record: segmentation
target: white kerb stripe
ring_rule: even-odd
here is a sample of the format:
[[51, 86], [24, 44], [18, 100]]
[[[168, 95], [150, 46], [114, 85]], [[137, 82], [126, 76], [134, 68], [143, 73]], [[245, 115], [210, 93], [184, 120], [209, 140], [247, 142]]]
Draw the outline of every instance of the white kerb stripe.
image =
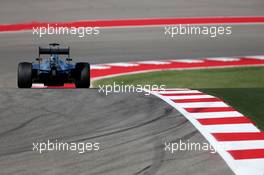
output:
[[[173, 91], [171, 90], [178, 91], [190, 91], [190, 89], [186, 88], [165, 88], [167, 89], [160, 90], [158, 90], [163, 92], [166, 91]], [[155, 90], [154, 88], [153, 90]]]
[[174, 60], [169, 60], [173, 62], [187, 63], [203, 63], [204, 61], [205, 60], [201, 60], [197, 59], [198, 60], [194, 59], [178, 59]]
[[203, 126], [206, 131], [207, 129], [207, 132], [212, 133], [227, 133], [231, 132], [235, 133], [240, 132], [259, 132], [259, 130], [252, 124], [227, 124], [223, 125], [213, 125]]
[[95, 70], [96, 69], [100, 70], [103, 69], [109, 69], [110, 67], [109, 66], [97, 65], [91, 65], [90, 68]]
[[157, 93], [162, 94], [181, 94], [196, 93], [202, 93], [200, 91], [196, 90], [185, 90], [187, 91], [184, 90], [182, 91], [160, 91]]
[[228, 107], [228, 105], [223, 102], [195, 102], [193, 103], [177, 103], [177, 105], [183, 108], [193, 108], [208, 107]]
[[[236, 111], [228, 111], [226, 112], [209, 112], [193, 113], [189, 113], [189, 115], [197, 119], [215, 118], [222, 118], [235, 117], [239, 117], [243, 116], [242, 114]], [[177, 104], [178, 106], [178, 103]]]
[[168, 98], [172, 100], [188, 99], [195, 99], [210, 98], [216, 98], [210, 95], [188, 95], [184, 96], [186, 95], [182, 96], [176, 96], [178, 95], [174, 96], [165, 96]]
[[225, 57], [217, 57], [215, 58], [207, 58], [207, 60], [216, 61], [230, 62], [231, 61], [240, 61], [240, 58]]
[[255, 59], [264, 60], [264, 55], [259, 55], [255, 56], [246, 56], [242, 58], [246, 58]]
[[168, 61], [164, 62], [166, 61], [141, 61], [136, 63], [143, 64], [151, 64], [158, 65], [171, 64], [171, 62], [166, 62]]
[[36, 83], [34, 84], [32, 84], [32, 88], [45, 88], [48, 87], [43, 84], [37, 83]]
[[138, 64], [132, 63], [110, 63], [108, 64], [104, 64], [106, 65], [113, 66], [126, 67], [133, 67], [138, 66]]
[[247, 159], [243, 160], [235, 160], [233, 163], [234, 167], [236, 170], [237, 175], [263, 175], [264, 170], [264, 166], [263, 161], [264, 163], [264, 159]]
[[253, 149], [264, 149], [264, 140], [247, 140], [245, 141], [231, 141], [219, 142], [218, 148], [226, 150], [236, 150]]

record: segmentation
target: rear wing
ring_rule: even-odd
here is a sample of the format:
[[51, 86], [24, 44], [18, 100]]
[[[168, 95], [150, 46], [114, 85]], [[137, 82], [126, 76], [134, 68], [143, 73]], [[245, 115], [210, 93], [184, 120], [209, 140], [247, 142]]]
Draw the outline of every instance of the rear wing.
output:
[[58, 48], [54, 48], [48, 47], [50, 48], [39, 47], [39, 55], [44, 54], [50, 54], [48, 55], [55, 54], [64, 55], [68, 55], [70, 54], [70, 50], [69, 46], [68, 48], [62, 48], [56, 47]]

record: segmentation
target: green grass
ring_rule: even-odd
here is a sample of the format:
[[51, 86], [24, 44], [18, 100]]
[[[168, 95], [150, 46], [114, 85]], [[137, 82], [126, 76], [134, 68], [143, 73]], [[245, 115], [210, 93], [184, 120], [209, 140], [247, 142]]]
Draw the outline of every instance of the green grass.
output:
[[167, 88], [174, 87], [182, 87], [187, 88], [198, 89], [207, 93], [221, 98], [236, 109], [242, 113], [246, 116], [250, 117], [257, 125], [260, 129], [264, 130], [264, 67], [245, 67], [243, 68], [228, 68], [218, 69], [196, 70], [181, 70], [161, 71], [138, 74], [115, 77], [116, 78], [110, 78], [99, 80], [94, 83], [94, 86], [112, 84], [115, 82], [116, 84], [143, 85], [166, 85]]
[[114, 82], [118, 84], [140, 84], [145, 85], [152, 84], [161, 85], [165, 85], [168, 87], [174, 87], [195, 88], [193, 89], [202, 88], [243, 88], [264, 87], [264, 67], [246, 67], [242, 68], [230, 68], [218, 69], [196, 70], [183, 70], [181, 71], [177, 70], [165, 71], [161, 71], [145, 73], [130, 75], [114, 77], [115, 78], [109, 78], [97, 81], [94, 85], [96, 86], [99, 84], [111, 84]]
[[261, 130], [264, 130], [264, 88], [220, 88], [216, 89], [199, 89], [204, 92], [205, 92], [214, 96], [216, 96], [222, 99], [237, 110], [254, 121]]

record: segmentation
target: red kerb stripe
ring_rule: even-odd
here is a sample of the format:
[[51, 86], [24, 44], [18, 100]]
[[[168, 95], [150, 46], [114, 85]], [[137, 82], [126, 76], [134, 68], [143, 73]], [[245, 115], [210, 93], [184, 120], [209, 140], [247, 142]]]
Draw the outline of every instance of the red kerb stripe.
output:
[[220, 112], [231, 111], [235, 111], [233, 108], [229, 107], [204, 107], [200, 108], [185, 108], [185, 110], [191, 113], [206, 112]]
[[215, 140], [222, 141], [235, 141], [252, 140], [264, 140], [264, 132], [244, 132], [240, 133], [215, 133], [211, 134], [217, 139]]
[[232, 150], [228, 151], [232, 156], [235, 160], [248, 159], [257, 159], [264, 158], [264, 149], [249, 149], [247, 150]]
[[252, 122], [249, 118], [245, 117], [228, 117], [226, 118], [212, 118], [198, 119], [199, 122], [203, 125], [210, 125], [227, 124], [233, 124], [248, 123], [252, 123]]
[[186, 99], [172, 100], [176, 103], [186, 103], [201, 102], [219, 102], [223, 101], [217, 98], [202, 98], [200, 99]]

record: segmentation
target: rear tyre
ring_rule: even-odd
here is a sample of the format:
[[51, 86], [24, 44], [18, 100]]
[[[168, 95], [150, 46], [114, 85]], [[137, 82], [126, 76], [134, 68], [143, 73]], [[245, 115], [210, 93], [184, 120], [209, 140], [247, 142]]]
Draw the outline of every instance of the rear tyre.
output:
[[23, 63], [19, 63], [18, 68], [18, 76], [17, 83], [19, 88], [31, 88], [32, 86], [32, 63], [22, 62]]
[[90, 86], [90, 64], [88, 63], [76, 63], [75, 68], [75, 84], [76, 88], [89, 88]]

